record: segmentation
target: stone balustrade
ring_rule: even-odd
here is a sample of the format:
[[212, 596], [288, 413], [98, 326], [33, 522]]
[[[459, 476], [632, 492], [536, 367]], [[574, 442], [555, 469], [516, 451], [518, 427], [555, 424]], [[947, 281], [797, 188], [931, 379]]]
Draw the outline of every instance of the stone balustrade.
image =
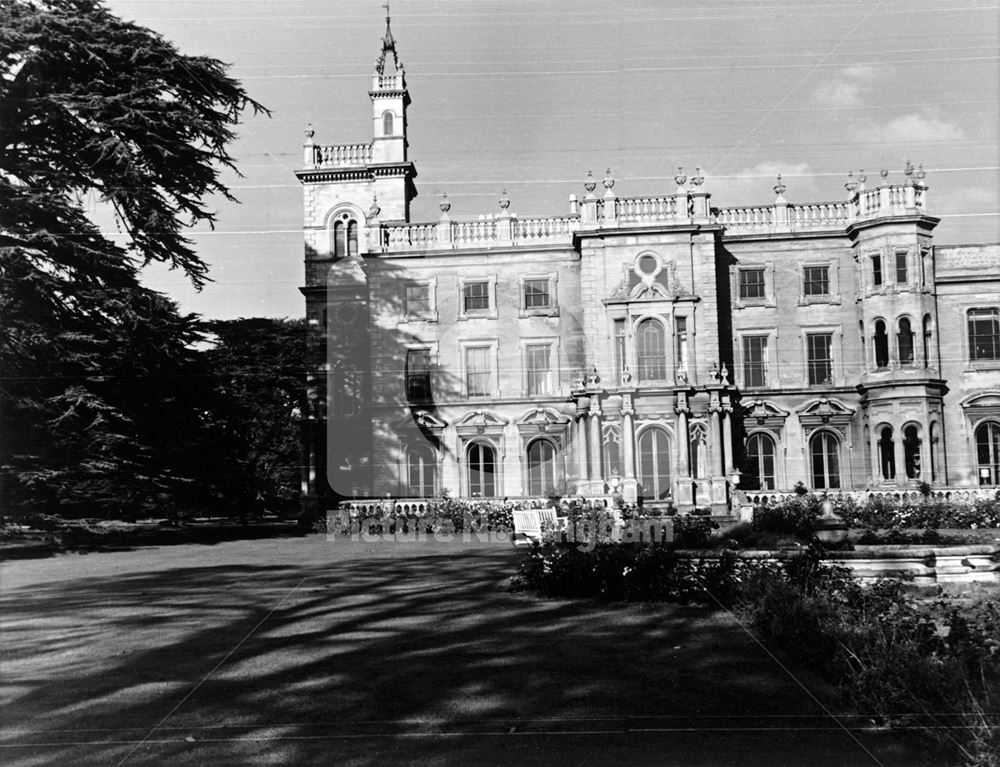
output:
[[[669, 196], [622, 198], [616, 200], [617, 210], [617, 219], [619, 224], [641, 223], [642, 224], [670, 222], [678, 219], [678, 198], [674, 195]], [[687, 210], [682, 213], [687, 217]]]
[[[914, 502], [920, 502], [925, 498], [919, 490], [879, 490], [815, 492], [810, 493], [818, 497], [828, 496], [834, 499], [841, 498], [849, 498], [858, 503], [863, 503], [872, 499]], [[971, 503], [977, 500], [987, 500], [993, 498], [996, 492], [996, 488], [939, 488], [930, 490], [928, 500], [949, 501], [957, 503]], [[743, 490], [742, 492], [747, 502], [754, 505], [769, 504], [797, 497], [796, 492], [784, 491], [751, 491]]]
[[768, 232], [833, 231], [842, 230], [854, 222], [884, 217], [925, 212], [926, 188], [919, 183], [898, 185], [883, 184], [877, 188], [856, 190], [847, 201], [792, 204], [780, 198], [768, 206], [712, 208], [715, 222], [725, 227], [729, 234], [752, 234]]
[[[332, 145], [321, 145], [307, 146], [307, 164], [317, 168], [348, 167], [363, 166], [372, 162], [373, 156], [373, 146], [370, 142], [366, 144]], [[309, 164], [308, 152], [311, 148], [312, 160]]]

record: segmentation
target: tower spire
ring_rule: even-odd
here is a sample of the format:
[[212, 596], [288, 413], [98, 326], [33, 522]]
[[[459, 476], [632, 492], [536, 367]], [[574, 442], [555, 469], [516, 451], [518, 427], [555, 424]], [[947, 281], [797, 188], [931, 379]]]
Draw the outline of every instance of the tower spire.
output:
[[391, 31], [391, 22], [389, 1], [388, 1], [381, 6], [386, 10], [386, 28], [382, 43], [382, 49], [376, 63], [376, 73], [380, 75], [386, 74], [387, 53], [391, 53], [393, 70], [388, 74], [403, 73], [403, 66], [396, 50], [394, 38]]

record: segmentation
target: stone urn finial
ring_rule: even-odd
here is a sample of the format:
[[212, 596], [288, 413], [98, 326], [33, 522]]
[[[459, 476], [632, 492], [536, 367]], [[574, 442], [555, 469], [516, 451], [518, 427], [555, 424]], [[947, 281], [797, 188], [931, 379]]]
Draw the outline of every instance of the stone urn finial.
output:
[[674, 179], [678, 187], [683, 187], [687, 180], [687, 176], [683, 172], [682, 166], [678, 166]]
[[922, 183], [926, 176], [926, 172], [923, 168], [922, 162], [920, 163], [916, 172], [916, 178]]
[[589, 195], [592, 193], [596, 187], [596, 182], [593, 178], [592, 171], [588, 170], [587, 177], [584, 184], [585, 189]]
[[690, 183], [695, 187], [699, 187], [703, 184], [705, 179], [702, 170], [701, 166], [697, 166], [695, 170], [696, 175], [690, 179]]
[[879, 172], [882, 179], [882, 184], [888, 184], [887, 178], [889, 173], [888, 169], [882, 168]]
[[773, 188], [775, 193], [779, 198], [783, 195], [786, 190], [786, 186], [782, 181], [782, 175], [778, 172], [776, 180], [777, 182]]
[[603, 185], [608, 192], [610, 192], [614, 185], [615, 181], [611, 174], [611, 170], [610, 167], [606, 169], [606, 174], [603, 180]]
[[855, 181], [853, 169], [848, 174], [848, 180], [844, 185], [849, 194], [853, 194], [858, 188], [859, 184], [856, 179]]
[[439, 204], [441, 211], [446, 214], [451, 210], [451, 204], [447, 197], [447, 193], [443, 193], [442, 198]]
[[500, 208], [505, 211], [509, 208], [511, 201], [505, 188], [501, 193], [498, 203]]
[[369, 216], [373, 219], [377, 218], [381, 210], [378, 204], [377, 197], [373, 192], [373, 197], [371, 206], [369, 210]]
[[305, 131], [305, 135], [307, 140], [311, 141], [315, 133], [311, 123], [308, 123]]

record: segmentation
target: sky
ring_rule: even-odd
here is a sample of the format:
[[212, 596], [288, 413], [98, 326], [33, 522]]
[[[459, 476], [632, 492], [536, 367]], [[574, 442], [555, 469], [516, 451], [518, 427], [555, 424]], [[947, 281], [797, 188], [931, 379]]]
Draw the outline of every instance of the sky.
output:
[[[883, 166], [900, 183], [905, 159], [925, 165], [930, 213], [941, 217], [936, 243], [1000, 242], [1000, 13], [996, 0], [710, 0], [696, 4], [671, 0], [391, 0], [392, 25], [412, 101], [408, 112], [410, 156], [419, 174], [411, 221], [435, 221], [441, 193], [448, 193], [453, 219], [493, 212], [504, 188], [519, 215], [566, 215], [570, 193], [581, 194], [588, 169], [599, 179], [610, 166], [618, 195], [671, 194], [677, 166], [702, 168], [714, 206], [768, 204], [779, 171], [790, 203], [844, 199], [848, 171], [863, 168], [873, 182]], [[318, 144], [359, 143], [371, 140], [370, 78], [386, 22], [380, 0], [110, 0], [112, 11], [167, 36], [185, 53], [222, 59], [251, 96], [271, 109], [271, 116], [248, 116], [231, 148], [243, 176], [225, 175], [240, 205], [217, 200], [218, 228], [191, 232], [215, 282], [197, 293], [180, 273], [148, 267], [145, 282], [177, 300], [183, 310], [221, 319], [254, 316], [303, 316], [302, 191], [293, 171], [301, 165], [303, 132], [311, 122]]]

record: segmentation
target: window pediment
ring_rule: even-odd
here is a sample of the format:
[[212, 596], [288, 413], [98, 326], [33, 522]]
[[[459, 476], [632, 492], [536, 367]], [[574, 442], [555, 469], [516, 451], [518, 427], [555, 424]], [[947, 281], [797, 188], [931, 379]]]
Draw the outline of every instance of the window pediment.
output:
[[500, 435], [508, 422], [507, 420], [491, 412], [483, 410], [477, 410], [469, 413], [456, 423], [456, 429], [459, 435], [467, 437], [485, 434]]

